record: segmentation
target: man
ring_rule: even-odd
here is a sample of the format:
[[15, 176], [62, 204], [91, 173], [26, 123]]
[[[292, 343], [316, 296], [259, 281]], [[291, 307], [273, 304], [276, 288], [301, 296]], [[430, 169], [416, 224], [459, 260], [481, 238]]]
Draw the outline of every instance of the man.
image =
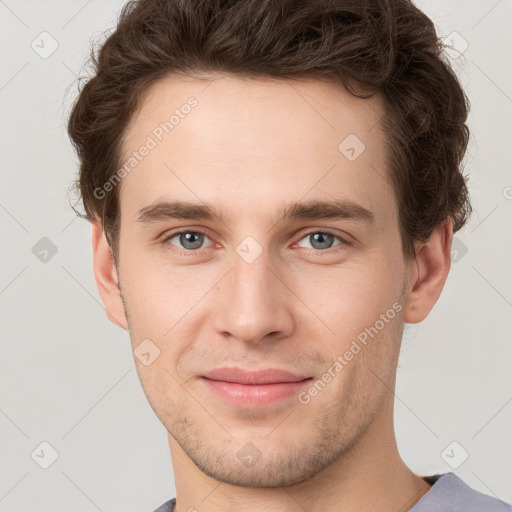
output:
[[411, 471], [399, 456], [393, 428], [393, 391], [404, 323], [422, 322], [439, 298], [449, 271], [452, 234], [464, 225], [471, 209], [460, 165], [468, 142], [467, 100], [453, 72], [444, 60], [432, 22], [409, 1], [283, 1], [143, 0], [125, 5], [116, 29], [103, 45], [95, 61], [95, 75], [86, 83], [71, 113], [68, 130], [81, 160], [79, 185], [92, 232], [95, 278], [109, 319], [129, 332], [138, 373], [149, 403], [167, 430], [178, 496], [157, 511], [394, 511], [510, 511], [508, 504], [472, 490], [452, 473], [422, 477]]

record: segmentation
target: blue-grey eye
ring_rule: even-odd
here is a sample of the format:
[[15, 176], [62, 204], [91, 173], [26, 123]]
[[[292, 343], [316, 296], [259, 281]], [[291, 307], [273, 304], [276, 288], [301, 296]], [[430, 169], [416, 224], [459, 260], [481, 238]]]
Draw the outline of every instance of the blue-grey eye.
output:
[[317, 250], [321, 250], [330, 249], [333, 245], [335, 239], [341, 240], [340, 238], [332, 234], [323, 232], [314, 232], [308, 234], [304, 236], [302, 240], [306, 239], [310, 242], [311, 248]]
[[177, 233], [168, 239], [169, 241], [176, 237], [179, 237], [179, 242], [183, 248], [189, 250], [193, 250], [200, 249], [204, 241], [205, 236], [203, 233], [190, 231], [183, 231], [185, 232]]

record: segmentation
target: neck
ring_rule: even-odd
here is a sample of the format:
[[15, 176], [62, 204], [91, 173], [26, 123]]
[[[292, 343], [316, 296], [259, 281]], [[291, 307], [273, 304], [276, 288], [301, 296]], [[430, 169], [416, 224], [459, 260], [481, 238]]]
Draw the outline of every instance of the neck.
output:
[[313, 512], [341, 510], [348, 512], [367, 510], [378, 510], [384, 512], [407, 512], [430, 489], [430, 485], [410, 470], [400, 458], [397, 447], [392, 418], [393, 406], [393, 394], [387, 398], [389, 403], [380, 412], [365, 433], [351, 449], [311, 478], [290, 486], [271, 488], [256, 488], [242, 487], [214, 480], [199, 469], [172, 436], [168, 436], [175, 478], [177, 496], [175, 512], [186, 512], [190, 510], [198, 510], [212, 512], [260, 512], [267, 509], [276, 512], [294, 512], [306, 510]]

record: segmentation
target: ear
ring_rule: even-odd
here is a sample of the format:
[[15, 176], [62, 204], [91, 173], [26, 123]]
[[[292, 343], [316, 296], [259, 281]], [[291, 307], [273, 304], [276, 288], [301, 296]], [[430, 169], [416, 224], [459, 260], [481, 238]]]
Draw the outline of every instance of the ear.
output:
[[448, 217], [440, 224], [436, 228], [426, 243], [415, 243], [416, 259], [410, 262], [409, 275], [409, 290], [404, 305], [403, 322], [408, 323], [418, 323], [425, 319], [439, 298], [450, 270], [451, 260], [450, 254], [453, 236], [453, 226], [452, 219]]
[[118, 275], [110, 246], [107, 241], [101, 221], [97, 220], [92, 222], [92, 242], [94, 265], [94, 273], [97, 287], [103, 302], [107, 316], [113, 323], [124, 329], [128, 330], [128, 324], [118, 285]]

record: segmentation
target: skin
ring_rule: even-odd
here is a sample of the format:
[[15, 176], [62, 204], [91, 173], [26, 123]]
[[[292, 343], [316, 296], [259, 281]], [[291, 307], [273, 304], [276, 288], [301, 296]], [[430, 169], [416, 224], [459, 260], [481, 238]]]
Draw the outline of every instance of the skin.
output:
[[[421, 322], [436, 303], [449, 272], [452, 224], [447, 218], [425, 243], [415, 243], [416, 259], [406, 260], [402, 251], [396, 199], [386, 172], [385, 138], [379, 123], [383, 111], [378, 98], [358, 100], [339, 87], [321, 81], [246, 80], [220, 73], [208, 81], [179, 78], [166, 79], [152, 86], [129, 126], [123, 148], [125, 157], [141, 146], [154, 128], [193, 95], [199, 103], [123, 180], [120, 186], [121, 225], [117, 268], [98, 219], [92, 227], [95, 278], [109, 319], [129, 332], [133, 350], [146, 338], [157, 346], [161, 353], [148, 367], [135, 358], [138, 374], [149, 402], [167, 430], [175, 478], [178, 512], [193, 509], [207, 511], [402, 511], [409, 510], [431, 487], [405, 465], [398, 452], [393, 425], [393, 404], [396, 370], [404, 322]], [[401, 309], [307, 405], [294, 396], [258, 409], [232, 406], [207, 390], [198, 376], [216, 367], [281, 368], [319, 379], [360, 333], [396, 304]], [[373, 222], [350, 219], [322, 219], [276, 222], [281, 206], [297, 200], [349, 199], [374, 213]], [[136, 222], [139, 210], [162, 199], [212, 202], [227, 215], [225, 222], [169, 219], [148, 223]], [[194, 256], [179, 253], [188, 250], [180, 236], [169, 238], [177, 227], [207, 234]], [[357, 160], [349, 161], [337, 147], [352, 132], [367, 146]], [[235, 250], [248, 235], [255, 239], [263, 251], [252, 263], [245, 261]], [[250, 441], [262, 458], [249, 468], [236, 455]], [[322, 246], [309, 235], [326, 230], [349, 241], [345, 244], [335, 237]]]

